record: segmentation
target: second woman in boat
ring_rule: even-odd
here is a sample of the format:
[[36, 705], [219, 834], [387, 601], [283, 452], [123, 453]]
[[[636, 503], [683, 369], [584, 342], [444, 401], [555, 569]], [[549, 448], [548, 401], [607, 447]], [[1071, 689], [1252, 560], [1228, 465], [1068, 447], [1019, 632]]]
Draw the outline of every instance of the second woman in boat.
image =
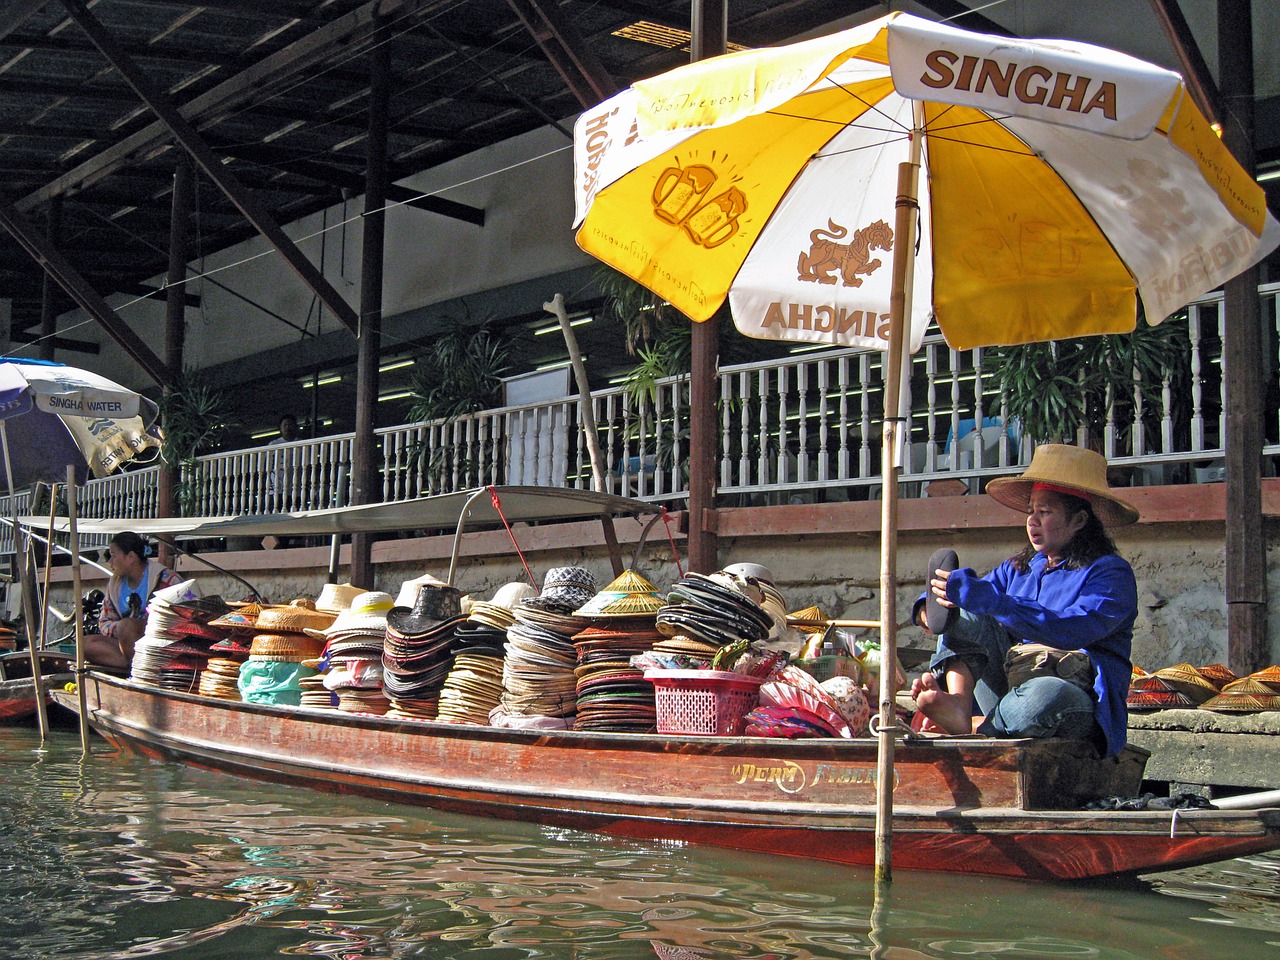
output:
[[145, 630], [147, 604], [154, 592], [178, 583], [177, 575], [163, 566], [155, 559], [148, 559], [148, 543], [134, 532], [117, 533], [110, 541], [107, 550], [107, 563], [113, 573], [109, 579], [100, 619], [99, 634], [87, 636], [84, 643], [86, 660], [94, 664], [128, 670], [132, 662], [134, 646]]
[[968, 568], [930, 570], [929, 592], [917, 602], [914, 620], [926, 628], [925, 602], [930, 596], [948, 612], [930, 667], [912, 686], [912, 695], [930, 730], [954, 734], [976, 733], [1002, 737], [1064, 737], [1094, 742], [1105, 756], [1115, 755], [1125, 746], [1132, 632], [1137, 613], [1137, 588], [1132, 568], [1119, 554], [1106, 528], [1136, 522], [1138, 511], [1114, 495], [1107, 484], [1105, 458], [1087, 449], [1057, 444], [1040, 446], [1023, 476], [993, 479], [986, 490], [995, 500], [1026, 514], [1027, 547], [982, 578]]

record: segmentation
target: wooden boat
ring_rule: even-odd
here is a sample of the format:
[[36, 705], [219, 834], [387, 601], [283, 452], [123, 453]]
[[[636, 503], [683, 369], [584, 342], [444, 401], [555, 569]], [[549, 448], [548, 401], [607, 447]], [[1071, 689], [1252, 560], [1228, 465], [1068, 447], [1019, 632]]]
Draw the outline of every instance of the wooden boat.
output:
[[[35, 685], [31, 670], [29, 653], [23, 652], [0, 654], [0, 723], [11, 723], [24, 720], [34, 715], [37, 709]], [[51, 702], [47, 691], [53, 687], [61, 687], [75, 678], [71, 671], [72, 657], [63, 653], [42, 651], [39, 656], [46, 693], [46, 702]]]
[[[178, 693], [92, 671], [84, 677], [87, 722], [119, 748], [248, 777], [490, 816], [512, 818], [628, 838], [695, 843], [852, 865], [875, 863], [877, 740], [800, 740], [524, 730], [393, 719], [316, 708], [256, 705]], [[1280, 810], [1083, 811], [1086, 801], [1112, 796], [1137, 796], [1147, 752], [1134, 747], [1112, 760], [1097, 760], [1082, 742], [921, 737], [902, 741], [895, 750], [891, 856], [896, 867], [1060, 881], [1168, 870], [1280, 848]], [[600, 517], [616, 572], [622, 572], [611, 516], [656, 509], [637, 500], [549, 488], [487, 488], [404, 503], [252, 518], [176, 521], [191, 536], [342, 533], [353, 529], [406, 529], [451, 525], [453, 518], [474, 518], [500, 493], [508, 520]], [[54, 691], [55, 702], [76, 710], [79, 696], [62, 690]], [[458, 564], [463, 521], [458, 519], [449, 582]], [[120, 522], [84, 523], [93, 532], [116, 533]]]
[[[874, 862], [876, 741], [870, 739], [789, 741], [744, 737], [698, 737], [521, 730], [390, 719], [315, 708], [266, 706], [204, 698], [90, 672], [85, 680], [90, 723], [111, 743], [151, 756], [255, 778], [495, 817], [520, 819], [629, 838], [696, 843], [855, 865]], [[1085, 811], [1078, 808], [1090, 798], [1137, 795], [1146, 753], [1132, 748], [1116, 760], [1093, 760], [1086, 746], [1068, 741], [923, 738], [899, 744], [896, 754], [892, 845], [895, 867], [1049, 880], [1069, 880], [1167, 870], [1280, 848], [1280, 810]], [[74, 710], [77, 696], [59, 689], [55, 701]]]

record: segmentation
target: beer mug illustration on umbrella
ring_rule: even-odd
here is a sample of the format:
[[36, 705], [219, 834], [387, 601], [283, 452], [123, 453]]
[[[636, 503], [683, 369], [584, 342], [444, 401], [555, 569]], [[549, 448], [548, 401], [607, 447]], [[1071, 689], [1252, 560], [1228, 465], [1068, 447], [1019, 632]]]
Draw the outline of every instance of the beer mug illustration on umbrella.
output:
[[738, 188], [731, 187], [706, 203], [686, 219], [683, 227], [694, 242], [707, 249], [717, 247], [731, 238], [738, 231], [738, 219], [747, 207], [746, 197]]
[[679, 225], [698, 208], [716, 180], [716, 173], [706, 166], [692, 165], [686, 168], [668, 167], [658, 176], [653, 193], [654, 213], [661, 219], [674, 225]]

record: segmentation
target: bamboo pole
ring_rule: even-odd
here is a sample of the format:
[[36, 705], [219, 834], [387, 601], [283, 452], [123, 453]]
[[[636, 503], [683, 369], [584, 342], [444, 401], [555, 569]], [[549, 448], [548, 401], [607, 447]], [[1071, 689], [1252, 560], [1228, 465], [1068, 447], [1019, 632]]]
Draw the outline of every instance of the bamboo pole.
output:
[[[39, 638], [42, 649], [46, 644], [49, 602], [49, 594], [52, 563], [55, 551], [51, 549], [46, 549], [46, 557], [41, 595], [42, 599], [40, 617]], [[50, 484], [50, 504], [48, 526], [47, 531], [48, 543], [52, 543], [55, 535], [56, 506], [57, 484]]]
[[72, 581], [74, 600], [73, 604], [76, 645], [76, 682], [81, 743], [83, 755], [87, 757], [90, 752], [87, 712], [87, 696], [85, 682], [85, 657], [84, 644], [81, 575], [77, 525], [77, 489], [74, 467], [68, 464], [66, 490], [68, 507], [69, 537], [72, 554]]
[[918, 199], [918, 180], [923, 132], [923, 110], [918, 100], [913, 105], [913, 128], [908, 161], [899, 165], [890, 312], [891, 316], [883, 405], [884, 413], [881, 466], [882, 482], [881, 563], [881, 661], [878, 721], [877, 792], [875, 835], [875, 880], [887, 884], [893, 879], [891, 862], [895, 739], [897, 732], [896, 700], [897, 624], [896, 617], [899, 453], [903, 415], [901, 394], [907, 329], [911, 315]]
[[9, 501], [16, 557], [20, 555], [19, 580], [24, 621], [28, 640], [28, 649], [32, 671], [38, 728], [42, 743], [47, 739], [49, 731], [44, 687], [40, 669], [33, 594], [36, 588], [31, 564], [30, 539], [17, 522], [16, 493], [6, 424], [4, 420], [0, 418], [0, 448], [8, 481]]
[[557, 293], [550, 302], [544, 302], [543, 309], [557, 317], [565, 340], [578, 388], [578, 407], [592, 468], [593, 488], [596, 492], [606, 493], [603, 460], [592, 405], [592, 398], [586, 371], [578, 344], [566, 311], [563, 294]]

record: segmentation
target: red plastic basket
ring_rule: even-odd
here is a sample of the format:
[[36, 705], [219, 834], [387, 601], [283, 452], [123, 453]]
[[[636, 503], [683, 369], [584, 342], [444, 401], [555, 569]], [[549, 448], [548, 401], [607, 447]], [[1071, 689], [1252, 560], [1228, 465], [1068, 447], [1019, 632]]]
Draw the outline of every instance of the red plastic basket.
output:
[[740, 735], [744, 728], [744, 718], [758, 703], [760, 686], [764, 680], [732, 672], [705, 670], [648, 670], [644, 676], [655, 685], [658, 733], [692, 735]]

